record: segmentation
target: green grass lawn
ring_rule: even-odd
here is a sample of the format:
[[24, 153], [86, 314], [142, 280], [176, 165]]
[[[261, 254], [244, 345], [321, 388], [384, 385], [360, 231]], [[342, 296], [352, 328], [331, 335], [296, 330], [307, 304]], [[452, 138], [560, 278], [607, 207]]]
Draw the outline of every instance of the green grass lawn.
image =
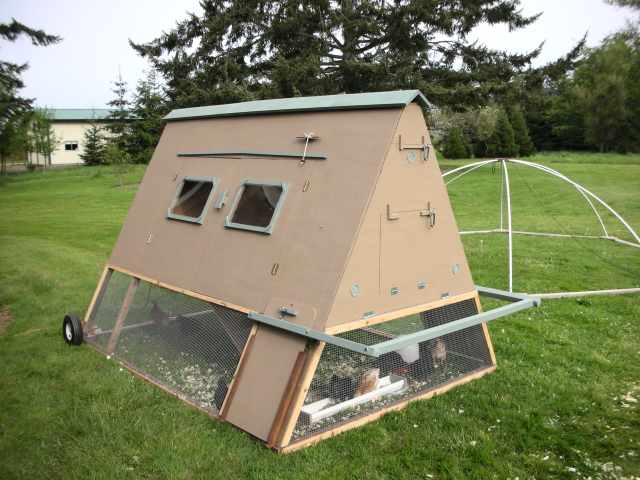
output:
[[[623, 479], [640, 478], [640, 296], [626, 296], [547, 301], [540, 307], [490, 324], [498, 362], [497, 372], [431, 400], [412, 403], [407, 409], [294, 454], [280, 457], [234, 427], [215, 421], [140, 380], [86, 346], [71, 349], [62, 341], [60, 326], [65, 311], [84, 312], [144, 170], [139, 166], [128, 172], [124, 189], [109, 168], [86, 168], [26, 173], [0, 179], [0, 308], [8, 308], [13, 320], [0, 338], [0, 479], [25, 478], [178, 478], [428, 479], [432, 478], [499, 479], [562, 478]], [[601, 240], [514, 238], [515, 290], [532, 292], [640, 286], [640, 250]], [[583, 199], [573, 189], [518, 166], [510, 170], [513, 192], [514, 228], [598, 235], [598, 224]], [[633, 225], [640, 229], [640, 157], [565, 153], [537, 155], [534, 159], [560, 170], [604, 198]], [[460, 228], [467, 230], [499, 227], [500, 173], [489, 168], [476, 171], [449, 186]], [[476, 283], [502, 288], [507, 284], [504, 235], [465, 236], [464, 240]], [[618, 236], [629, 238], [608, 215], [607, 227]], [[465, 162], [442, 162], [445, 169]]]

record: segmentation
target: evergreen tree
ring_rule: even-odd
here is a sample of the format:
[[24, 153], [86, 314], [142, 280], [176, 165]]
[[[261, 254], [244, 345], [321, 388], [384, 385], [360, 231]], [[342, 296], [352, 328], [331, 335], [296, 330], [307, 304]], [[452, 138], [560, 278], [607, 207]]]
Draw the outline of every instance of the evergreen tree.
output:
[[444, 138], [443, 149], [443, 155], [448, 159], [456, 159], [469, 158], [471, 155], [471, 150], [462, 130], [458, 127], [452, 127]]
[[52, 125], [51, 116], [50, 112], [45, 108], [41, 108], [36, 110], [30, 115], [31, 125], [30, 142], [33, 152], [43, 158], [45, 167], [51, 165], [51, 156], [61, 141], [56, 135]]
[[[28, 64], [16, 64], [4, 61], [0, 61], [0, 134], [4, 127], [13, 117], [31, 109], [33, 100], [20, 97], [17, 92], [24, 86], [21, 76], [28, 67]], [[26, 35], [34, 46], [46, 46], [58, 42], [62, 39], [57, 36], [48, 34], [41, 30], [35, 30], [13, 19], [10, 23], [0, 23], [0, 40], [4, 40], [13, 42], [22, 35]]]
[[148, 163], [159, 140], [164, 122], [163, 117], [167, 113], [166, 100], [162, 90], [157, 80], [155, 71], [150, 70], [144, 79], [139, 80], [134, 94], [132, 112], [132, 119], [130, 127], [128, 151], [134, 163]]
[[105, 142], [102, 129], [94, 120], [91, 123], [89, 127], [85, 132], [83, 142], [83, 151], [80, 155], [80, 157], [86, 165], [100, 165], [105, 163]]
[[115, 174], [118, 178], [120, 187], [124, 188], [124, 175], [128, 172], [131, 162], [131, 157], [126, 151], [119, 148], [117, 144], [113, 142], [108, 142], [105, 147], [105, 162], [112, 167]]
[[[510, 84], [510, 97], [498, 99], [504, 105], [522, 105], [526, 123], [532, 140], [537, 150], [547, 150], [561, 148], [585, 148], [583, 136], [579, 131], [579, 119], [571, 111], [571, 103], [567, 103], [566, 91], [568, 86], [568, 80], [584, 57], [586, 41], [585, 36], [564, 57], [538, 68], [517, 76], [516, 80]], [[575, 105], [575, 100], [570, 101]]]
[[108, 132], [108, 142], [116, 145], [119, 150], [125, 151], [129, 145], [130, 135], [130, 103], [127, 97], [127, 84], [122, 78], [119, 72], [117, 79], [113, 82], [114, 86], [112, 90], [114, 97], [108, 104], [112, 109], [108, 117], [108, 122], [106, 128]]
[[165, 80], [171, 107], [223, 103], [255, 98], [388, 90], [402, 88], [420, 88], [435, 104], [459, 107], [482, 103], [507, 86], [515, 73], [528, 67], [540, 49], [524, 54], [511, 54], [490, 49], [470, 39], [470, 34], [479, 24], [507, 25], [512, 31], [527, 26], [539, 17], [522, 15], [519, 0], [450, 0], [442, 2], [351, 0], [336, 2], [315, 1], [311, 2], [201, 0], [202, 16], [191, 14], [173, 29], [148, 43], [131, 43], [132, 47], [150, 62]]
[[530, 156], [534, 153], [535, 149], [530, 137], [527, 125], [522, 111], [519, 106], [510, 107], [508, 117], [513, 129], [515, 142], [517, 149], [516, 155], [524, 157]]
[[506, 113], [504, 111], [500, 111], [498, 115], [494, 132], [487, 142], [487, 154], [491, 157], [511, 157], [516, 156], [518, 152], [513, 128]]
[[19, 115], [15, 115], [8, 121], [0, 132], [0, 175], [7, 174], [7, 163], [9, 159], [18, 160], [23, 157], [29, 150], [29, 113]]
[[608, 3], [616, 5], [628, 7], [636, 9], [640, 9], [640, 0], [608, 0]]

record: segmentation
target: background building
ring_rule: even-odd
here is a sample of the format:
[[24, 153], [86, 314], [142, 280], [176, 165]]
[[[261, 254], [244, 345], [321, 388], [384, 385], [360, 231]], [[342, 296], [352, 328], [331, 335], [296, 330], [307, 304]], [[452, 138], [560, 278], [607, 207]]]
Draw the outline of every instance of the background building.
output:
[[[104, 127], [109, 121], [110, 109], [102, 108], [56, 108], [46, 110], [50, 116], [56, 141], [56, 148], [51, 157], [51, 166], [58, 166], [80, 164], [84, 163], [79, 155], [83, 152], [84, 134], [93, 121]], [[42, 155], [30, 153], [30, 163], [37, 165], [47, 166], [46, 159]]]

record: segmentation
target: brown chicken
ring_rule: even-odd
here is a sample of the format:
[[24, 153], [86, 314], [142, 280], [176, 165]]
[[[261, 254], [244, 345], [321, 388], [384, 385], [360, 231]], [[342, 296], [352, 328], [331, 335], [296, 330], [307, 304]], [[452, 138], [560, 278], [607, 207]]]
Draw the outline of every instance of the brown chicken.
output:
[[378, 380], [379, 380], [380, 370], [379, 368], [373, 368], [363, 373], [355, 393], [355, 397], [365, 394], [374, 390], [377, 386]]
[[434, 343], [431, 352], [433, 363], [434, 370], [435, 369], [442, 367], [446, 364], [447, 356], [447, 351], [445, 341], [441, 338], [437, 338]]

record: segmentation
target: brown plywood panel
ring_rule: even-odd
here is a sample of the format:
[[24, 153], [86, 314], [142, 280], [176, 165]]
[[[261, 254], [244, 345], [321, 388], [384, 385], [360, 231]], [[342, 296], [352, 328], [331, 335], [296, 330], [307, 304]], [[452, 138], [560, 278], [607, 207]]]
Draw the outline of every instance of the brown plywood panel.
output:
[[[416, 305], [421, 305], [440, 300], [444, 294], [453, 296], [475, 290], [447, 193], [433, 149], [427, 162], [423, 161], [420, 150], [400, 150], [398, 136], [402, 135], [402, 144], [421, 144], [423, 135], [427, 144], [430, 140], [425, 121], [419, 106], [411, 104], [404, 110], [380, 176], [336, 294], [335, 302], [327, 323], [327, 328], [361, 319], [370, 311], [377, 315]], [[437, 212], [436, 227], [427, 229], [426, 218], [419, 214], [430, 204]], [[387, 204], [396, 219], [387, 219]], [[418, 289], [419, 281], [426, 281], [426, 288]], [[392, 289], [397, 289], [397, 294], [392, 295]]]
[[262, 440], [267, 440], [289, 381], [299, 353], [304, 352], [307, 340], [302, 337], [288, 334], [262, 325], [256, 333], [251, 350], [247, 352], [241, 375], [232, 400], [225, 414], [226, 420]]
[[[310, 306], [317, 312], [316, 319], [301, 314], [292, 321], [321, 328], [324, 324], [347, 256], [402, 110], [397, 109], [330, 112], [208, 119], [169, 123], [146, 173], [110, 260], [112, 264], [173, 285], [259, 311], [263, 311], [274, 296]], [[289, 189], [273, 234], [269, 235], [224, 228], [224, 221], [240, 183], [246, 179], [287, 181]], [[202, 226], [168, 219], [166, 213], [180, 179], [186, 176], [216, 176], [219, 180], [213, 198], [223, 191], [228, 191], [229, 202], [221, 211], [210, 208]], [[178, 152], [202, 152], [218, 150], [237, 150], [301, 152], [305, 145], [294, 137], [312, 131], [320, 138], [309, 145], [309, 153], [325, 153], [328, 160], [309, 160], [302, 167], [296, 158], [185, 158], [176, 156]], [[274, 262], [279, 264], [278, 275], [270, 275]], [[311, 185], [305, 193], [302, 188], [308, 181]]]

